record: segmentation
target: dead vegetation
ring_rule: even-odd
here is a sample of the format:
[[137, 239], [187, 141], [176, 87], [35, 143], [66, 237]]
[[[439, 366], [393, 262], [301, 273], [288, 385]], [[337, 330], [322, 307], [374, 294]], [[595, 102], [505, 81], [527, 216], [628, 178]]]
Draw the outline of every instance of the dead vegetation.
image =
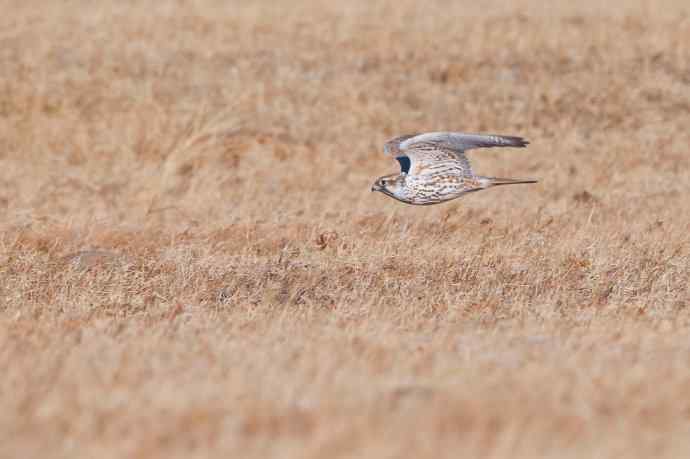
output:
[[[0, 457], [459, 457], [684, 457], [690, 454], [690, 308], [690, 173], [690, 15], [683, 1], [665, 2], [663, 8], [635, 0], [543, 6], [542, 2], [492, 0], [479, 6], [449, 2], [353, 2], [340, 6], [302, 0], [288, 4], [201, 2], [35, 4], [10, 1], [0, 22], [0, 365]], [[473, 152], [478, 171], [498, 176], [535, 176], [539, 185], [479, 193], [441, 207], [411, 208], [368, 192], [373, 180], [397, 167], [380, 153], [383, 141], [397, 133], [449, 129], [524, 135], [533, 143], [525, 150]]]

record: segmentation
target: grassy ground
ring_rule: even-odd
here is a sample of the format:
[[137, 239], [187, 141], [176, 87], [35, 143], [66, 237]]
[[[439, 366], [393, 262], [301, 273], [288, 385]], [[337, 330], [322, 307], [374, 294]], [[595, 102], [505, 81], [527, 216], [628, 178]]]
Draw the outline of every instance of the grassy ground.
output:
[[[263, 457], [302, 458], [347, 457], [634, 458], [690, 456], [690, 89], [690, 10], [686, 2], [586, 1], [571, 5], [531, 1], [351, 3], [340, 5], [302, 0], [270, 6], [268, 2], [4, 2], [0, 35], [0, 457]], [[526, 149], [473, 151], [477, 171], [486, 175], [540, 178], [539, 185], [496, 188], [441, 206], [412, 208], [368, 191], [375, 177], [396, 171], [397, 164], [380, 152], [386, 138], [423, 130], [461, 130], [523, 135], [533, 143]]]

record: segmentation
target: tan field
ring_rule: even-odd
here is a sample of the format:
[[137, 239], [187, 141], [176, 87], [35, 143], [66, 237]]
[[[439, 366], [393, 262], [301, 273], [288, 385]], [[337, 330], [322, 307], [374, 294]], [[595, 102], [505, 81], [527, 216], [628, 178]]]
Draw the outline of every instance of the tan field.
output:
[[[548, 2], [523, 0], [390, 2], [180, 2], [40, 2], [3, 1], [0, 30], [0, 457], [5, 458], [511, 458], [690, 458], [690, 4], [684, 0]], [[478, 174], [539, 179], [539, 184], [494, 188], [440, 206], [410, 207], [369, 190], [376, 177], [400, 170], [382, 151], [383, 142], [397, 135], [429, 129], [521, 135], [532, 141], [527, 149], [473, 150], [470, 155]]]

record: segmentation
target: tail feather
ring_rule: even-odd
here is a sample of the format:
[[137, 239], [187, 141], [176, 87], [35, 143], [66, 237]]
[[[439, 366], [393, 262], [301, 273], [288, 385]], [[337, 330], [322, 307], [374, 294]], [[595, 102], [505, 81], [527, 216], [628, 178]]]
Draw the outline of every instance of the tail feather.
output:
[[538, 183], [538, 181], [533, 179], [513, 179], [509, 178], [489, 177], [481, 177], [480, 180], [484, 188], [503, 185], [524, 184], [529, 184]]

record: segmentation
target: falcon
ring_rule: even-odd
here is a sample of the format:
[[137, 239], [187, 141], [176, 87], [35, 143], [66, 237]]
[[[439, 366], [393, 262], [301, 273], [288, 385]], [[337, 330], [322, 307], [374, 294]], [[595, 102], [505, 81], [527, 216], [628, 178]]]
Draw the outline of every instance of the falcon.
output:
[[434, 132], [401, 136], [385, 142], [384, 153], [394, 157], [400, 165], [401, 173], [381, 176], [373, 185], [370, 191], [377, 191], [406, 204], [419, 205], [427, 205], [438, 204], [458, 198], [465, 194], [501, 185], [536, 183], [534, 179], [517, 179], [479, 176], [474, 173], [468, 160], [465, 155], [466, 150], [478, 148], [505, 147], [524, 148], [529, 142], [520, 137], [497, 135], [471, 134], [456, 132]]

